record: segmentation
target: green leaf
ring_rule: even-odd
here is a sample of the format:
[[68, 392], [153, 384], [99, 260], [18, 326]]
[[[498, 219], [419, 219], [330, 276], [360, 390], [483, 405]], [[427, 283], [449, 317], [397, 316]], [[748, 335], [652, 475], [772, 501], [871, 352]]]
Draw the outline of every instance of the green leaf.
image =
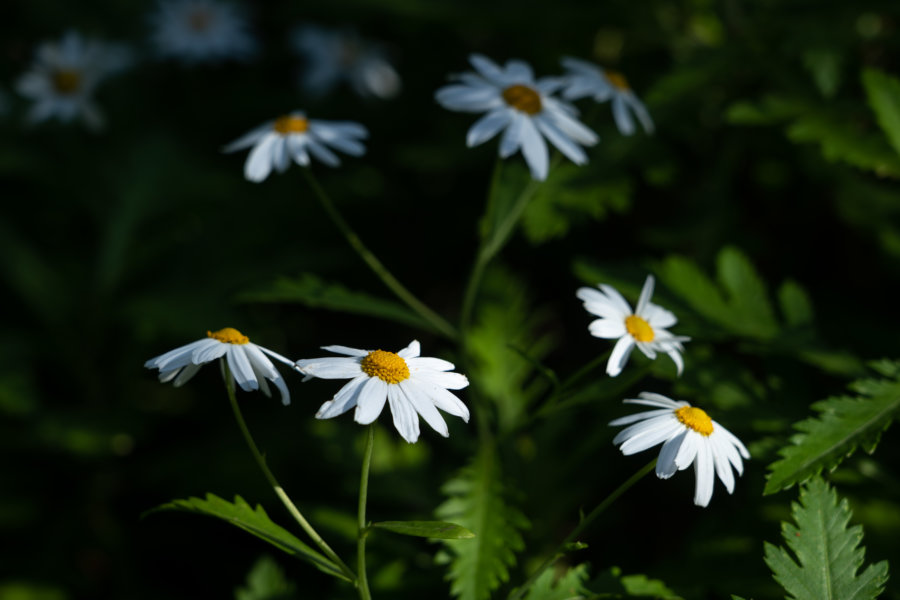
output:
[[613, 566], [598, 575], [589, 585], [591, 591], [597, 594], [599, 598], [628, 598], [632, 597], [645, 598], [653, 598], [669, 600], [682, 600], [679, 596], [660, 580], [649, 578], [642, 574], [623, 575], [620, 567]]
[[483, 600], [489, 598], [492, 592], [509, 579], [509, 568], [516, 564], [516, 554], [525, 547], [520, 531], [529, 526], [528, 520], [508, 501], [495, 451], [491, 446], [483, 446], [470, 465], [464, 468], [441, 489], [449, 498], [436, 509], [438, 518], [451, 520], [472, 531], [477, 536], [469, 540], [444, 540], [450, 563], [448, 577], [451, 581], [451, 593], [462, 600]]
[[474, 533], [463, 527], [452, 523], [441, 521], [387, 521], [374, 523], [370, 526], [404, 535], [440, 539], [468, 539], [476, 537]]
[[175, 500], [152, 509], [143, 514], [146, 515], [162, 511], [178, 511], [199, 514], [218, 518], [246, 531], [294, 557], [308, 561], [322, 571], [339, 578], [347, 580], [346, 576], [333, 562], [304, 543], [282, 527], [272, 522], [262, 507], [258, 504], [254, 510], [241, 496], [236, 496], [233, 503], [211, 494], [207, 494], [205, 499], [195, 497]]
[[865, 68], [862, 74], [862, 81], [865, 88], [869, 104], [875, 113], [880, 126], [888, 138], [895, 151], [900, 155], [900, 80], [874, 68]]
[[772, 571], [774, 578], [786, 591], [792, 600], [874, 600], [883, 590], [888, 577], [888, 565], [886, 560], [869, 566], [857, 576], [865, 558], [865, 549], [859, 546], [863, 537], [862, 526], [847, 527], [852, 515], [846, 498], [839, 503], [836, 492], [820, 477], [815, 477], [800, 489], [799, 503], [792, 503], [792, 515], [796, 524], [782, 522], [782, 535], [793, 556], [787, 549], [765, 543], [765, 561]]
[[583, 564], [569, 569], [558, 578], [553, 569], [547, 569], [536, 579], [530, 588], [524, 600], [580, 600], [588, 591], [585, 587], [585, 583], [588, 577], [587, 565]]
[[807, 50], [803, 55], [804, 66], [810, 71], [817, 86], [822, 95], [827, 98], [832, 98], [835, 94], [841, 81], [841, 68], [843, 60], [843, 54], [832, 47], [820, 47]]
[[860, 395], [855, 397], [849, 396], [834, 397], [815, 403], [811, 406], [820, 415], [795, 423], [794, 428], [799, 432], [791, 438], [791, 445], [784, 447], [779, 453], [781, 458], [769, 466], [770, 471], [763, 494], [772, 494], [819, 473], [824, 469], [834, 469], [860, 446], [869, 453], [873, 452], [882, 433], [890, 424], [900, 409], [900, 382], [894, 369], [900, 369], [898, 364], [887, 361], [873, 365], [879, 372], [890, 374], [888, 379], [874, 380], [859, 380], [851, 384], [851, 389]]
[[274, 559], [264, 554], [254, 564], [247, 576], [246, 587], [235, 589], [235, 600], [294, 600], [298, 598], [295, 585], [286, 578], [282, 569]]
[[779, 305], [786, 324], [792, 327], [798, 327], [808, 325], [812, 323], [814, 315], [812, 304], [805, 290], [797, 283], [791, 280], [783, 282], [778, 291], [778, 295]]

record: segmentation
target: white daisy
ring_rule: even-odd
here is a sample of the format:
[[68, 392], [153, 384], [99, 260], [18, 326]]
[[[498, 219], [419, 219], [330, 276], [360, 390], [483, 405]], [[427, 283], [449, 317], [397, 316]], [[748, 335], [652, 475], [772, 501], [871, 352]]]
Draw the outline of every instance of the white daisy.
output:
[[419, 341], [413, 341], [410, 345], [396, 353], [380, 350], [369, 351], [339, 346], [327, 346], [322, 349], [345, 356], [298, 360], [295, 367], [308, 378], [315, 377], [327, 379], [351, 379], [333, 398], [322, 405], [316, 415], [317, 419], [329, 419], [355, 408], [354, 420], [362, 425], [372, 423], [382, 412], [386, 399], [390, 406], [395, 427], [407, 442], [415, 444], [420, 434], [418, 414], [436, 431], [446, 438], [449, 434], [447, 426], [437, 408], [468, 422], [469, 410], [455, 395], [447, 391], [465, 388], [469, 382], [464, 375], [450, 371], [455, 367], [452, 363], [436, 358], [420, 356]]
[[614, 377], [621, 372], [635, 346], [650, 359], [655, 359], [658, 352], [665, 352], [675, 362], [679, 376], [683, 369], [683, 361], [680, 352], [684, 351], [681, 342], [690, 341], [688, 337], [672, 335], [667, 329], [678, 321], [674, 314], [650, 301], [654, 287], [653, 275], [648, 275], [634, 311], [617, 290], [607, 284], [599, 284], [600, 290], [585, 287], [577, 290], [577, 297], [582, 300], [587, 311], [600, 317], [589, 324], [589, 331], [593, 336], [608, 339], [618, 338], [607, 364], [607, 373]]
[[694, 463], [696, 480], [694, 504], [706, 507], [711, 499], [716, 473], [730, 495], [733, 491], [735, 480], [731, 471], [732, 467], [740, 476], [743, 471], [742, 457], [749, 460], [750, 455], [745, 446], [734, 435], [708, 416], [706, 412], [683, 401], [675, 401], [659, 394], [644, 392], [639, 395], [640, 399], [630, 399], [623, 402], [651, 406], [657, 409], [620, 418], [610, 422], [611, 426], [631, 425], [618, 433], [612, 442], [618, 445], [624, 455], [631, 455], [663, 443], [656, 466], [656, 473], [659, 478], [668, 479], [678, 470], [682, 470]]
[[16, 88], [20, 94], [35, 102], [28, 116], [29, 121], [36, 123], [54, 117], [66, 122], [80, 117], [90, 128], [97, 129], [103, 126], [103, 116], [92, 100], [97, 85], [107, 76], [126, 67], [131, 61], [131, 53], [124, 45], [107, 43], [85, 38], [75, 31], [67, 31], [58, 42], [44, 42], [38, 48], [31, 69], [18, 80]]
[[258, 127], [225, 147], [223, 152], [233, 152], [254, 146], [245, 163], [245, 177], [250, 181], [261, 182], [269, 175], [273, 167], [283, 173], [292, 160], [302, 166], [310, 165], [310, 154], [325, 164], [334, 167], [340, 164], [339, 158], [330, 148], [355, 156], [362, 156], [366, 151], [361, 141], [369, 137], [366, 128], [360, 124], [348, 121], [328, 121], [307, 119], [303, 112], [293, 112]]
[[356, 32], [331, 29], [314, 25], [305, 25], [295, 29], [291, 35], [291, 43], [295, 50], [304, 60], [305, 64], [301, 76], [301, 84], [308, 93], [317, 96], [327, 95], [342, 81], [347, 82], [357, 94], [364, 97], [371, 96], [388, 99], [397, 95], [401, 87], [400, 77], [379, 46], [362, 39]]
[[151, 15], [151, 22], [154, 28], [152, 39], [160, 56], [179, 59], [186, 63], [218, 62], [229, 59], [247, 60], [257, 52], [257, 45], [242, 11], [235, 5], [214, 0], [159, 0], [156, 12]]
[[287, 406], [290, 402], [290, 395], [283, 378], [266, 355], [270, 356], [283, 363], [293, 366], [292, 361], [268, 349], [250, 342], [249, 338], [236, 329], [228, 327], [217, 331], [207, 331], [207, 337], [170, 351], [147, 361], [144, 367], [159, 369], [159, 380], [164, 383], [172, 381], [176, 387], [180, 387], [196, 374], [201, 366], [216, 359], [224, 358], [235, 380], [243, 391], [260, 390], [268, 396], [272, 395], [266, 379], [270, 380], [279, 390], [283, 404]]
[[573, 58], [563, 58], [562, 65], [570, 71], [565, 78], [565, 88], [562, 93], [564, 98], [571, 100], [587, 97], [591, 97], [598, 102], [611, 101], [613, 116], [620, 134], [629, 135], [634, 134], [635, 126], [631, 115], [632, 111], [648, 134], [654, 132], [654, 124], [644, 104], [637, 98], [623, 75], [615, 71], [607, 70], [588, 62]]
[[499, 156], [505, 159], [521, 149], [534, 179], [545, 180], [548, 173], [548, 151], [545, 138], [571, 160], [580, 165], [587, 163], [587, 156], [579, 144], [587, 146], [597, 144], [599, 137], [576, 118], [577, 110], [568, 103], [552, 96], [562, 85], [562, 80], [555, 78], [542, 78], [535, 80], [531, 67], [523, 61], [509, 60], [503, 69], [485, 56], [472, 54], [469, 61], [479, 73], [466, 72], [458, 76], [458, 82], [439, 89], [436, 93], [436, 100], [445, 108], [458, 111], [487, 113], [470, 128], [467, 135], [467, 146], [472, 147], [485, 142], [504, 130], [499, 147]]

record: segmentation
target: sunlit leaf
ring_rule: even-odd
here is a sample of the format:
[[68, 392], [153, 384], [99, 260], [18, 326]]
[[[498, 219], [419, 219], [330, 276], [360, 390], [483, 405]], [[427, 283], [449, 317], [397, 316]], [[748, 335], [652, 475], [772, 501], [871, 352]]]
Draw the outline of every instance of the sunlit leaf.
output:
[[235, 590], [235, 600], [293, 600], [299, 597], [296, 591], [296, 585], [287, 579], [283, 571], [276, 561], [265, 554], [256, 561], [247, 576], [246, 586]]
[[588, 576], [587, 565], [583, 564], [566, 570], [562, 575], [557, 576], [553, 569], [547, 569], [534, 581], [525, 597], [526, 600], [575, 600], [583, 597], [588, 592], [585, 586]]
[[467, 529], [456, 524], [442, 521], [386, 521], [373, 523], [372, 527], [385, 530], [404, 535], [440, 539], [469, 539], [475, 537], [475, 534]]
[[868, 99], [869, 104], [875, 113], [879, 124], [897, 153], [900, 154], [900, 79], [873, 68], [866, 68], [862, 74], [862, 80]]

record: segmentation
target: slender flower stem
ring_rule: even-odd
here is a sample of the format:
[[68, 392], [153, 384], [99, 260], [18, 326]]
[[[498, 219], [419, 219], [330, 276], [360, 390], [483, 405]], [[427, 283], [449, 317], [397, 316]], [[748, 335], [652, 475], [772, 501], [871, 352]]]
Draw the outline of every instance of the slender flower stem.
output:
[[302, 170], [321, 205], [348, 242], [370, 268], [395, 295], [435, 328], [438, 332], [452, 340], [457, 339], [458, 334], [455, 328], [445, 319], [427, 306], [417, 298], [404, 286], [400, 283], [380, 261], [363, 243], [359, 237], [344, 219], [334, 204], [308, 168]]
[[368, 425], [366, 443], [363, 458], [360, 485], [360, 489], [358, 509], [358, 531], [357, 552], [358, 560], [357, 569], [359, 574], [358, 581], [358, 592], [361, 600], [371, 600], [371, 594], [369, 589], [366, 571], [366, 539], [368, 532], [368, 525], [366, 519], [366, 509], [369, 473], [374, 445], [374, 425]]
[[234, 380], [228, 366], [223, 361], [226, 387], [232, 409], [243, 436], [253, 456], [268, 482], [273, 488], [276, 494], [288, 511], [325, 555], [342, 571], [351, 582], [356, 582], [357, 578], [353, 571], [343, 562], [305, 518], [289, 497], [266, 464], [265, 458], [260, 452], [250, 432], [237, 401], [234, 386]]
[[520, 600], [527, 592], [530, 587], [545, 570], [551, 566], [563, 555], [566, 548], [571, 543], [600, 515], [617, 499], [655, 467], [657, 460], [656, 458], [639, 470], [612, 492], [585, 517], [580, 522], [572, 531], [557, 547], [554, 551], [529, 577], [526, 581], [509, 596], [509, 600]]

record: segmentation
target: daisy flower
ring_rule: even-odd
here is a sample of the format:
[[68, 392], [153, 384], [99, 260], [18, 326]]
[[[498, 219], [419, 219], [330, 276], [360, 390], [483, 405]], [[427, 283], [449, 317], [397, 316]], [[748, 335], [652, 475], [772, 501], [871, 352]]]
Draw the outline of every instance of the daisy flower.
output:
[[520, 149], [535, 180], [543, 180], [547, 177], [549, 165], [546, 139], [577, 165], [587, 164], [587, 157], [580, 145], [590, 146], [599, 142], [596, 134], [576, 119], [577, 111], [571, 104], [551, 96], [563, 85], [559, 78], [542, 78], [535, 80], [531, 67], [523, 61], [511, 60], [502, 68], [489, 59], [479, 54], [472, 54], [469, 60], [478, 73], [467, 72], [457, 76], [458, 81], [436, 91], [436, 100], [446, 109], [467, 112], [487, 113], [470, 128], [467, 135], [467, 146], [472, 147], [483, 143], [503, 131], [498, 152], [501, 158], [507, 158]]
[[283, 378], [275, 368], [268, 356], [288, 365], [293, 365], [292, 361], [268, 349], [250, 342], [249, 338], [234, 328], [227, 327], [216, 331], [207, 331], [207, 337], [170, 351], [147, 361], [144, 366], [151, 369], [159, 369], [159, 380], [164, 383], [172, 381], [176, 387], [180, 387], [195, 375], [203, 365], [216, 359], [223, 359], [240, 387], [245, 391], [260, 390], [266, 395], [271, 397], [271, 393], [267, 380], [271, 381], [279, 390], [283, 404], [287, 406], [290, 402], [290, 395]]
[[366, 152], [361, 140], [368, 138], [368, 130], [360, 124], [348, 121], [328, 121], [307, 119], [304, 112], [294, 112], [263, 124], [225, 147], [223, 151], [227, 153], [253, 147], [245, 163], [245, 176], [249, 181], [260, 182], [266, 179], [273, 167], [283, 173], [292, 160], [302, 166], [310, 166], [310, 154], [327, 165], [335, 167], [341, 163], [332, 148], [354, 156], [361, 156]]
[[607, 364], [607, 373], [615, 378], [621, 372], [635, 346], [651, 360], [656, 358], [657, 352], [663, 352], [669, 355], [676, 365], [679, 376], [683, 369], [683, 361], [680, 354], [683, 350], [682, 342], [689, 341], [688, 337], [672, 335], [667, 329], [678, 321], [674, 314], [650, 301], [654, 288], [654, 277], [648, 274], [634, 312], [628, 303], [616, 289], [606, 284], [599, 284], [599, 290], [585, 287], [579, 289], [576, 294], [588, 312], [600, 317], [589, 324], [589, 331], [593, 336], [608, 339], [618, 338]]
[[249, 26], [241, 10], [236, 6], [214, 0], [159, 0], [156, 12], [151, 15], [151, 22], [154, 28], [152, 39], [160, 56], [176, 58], [186, 63], [218, 62], [228, 59], [247, 60], [256, 53], [257, 45], [249, 30]]
[[90, 128], [99, 129], [103, 124], [103, 118], [92, 97], [97, 86], [105, 77], [126, 67], [131, 61], [130, 51], [124, 45], [104, 43], [97, 40], [84, 38], [76, 31], [67, 31], [58, 42], [45, 42], [38, 47], [31, 69], [18, 80], [16, 87], [20, 94], [35, 102], [27, 117], [34, 124], [54, 116], [65, 123], [80, 117]]
[[567, 100], [574, 100], [585, 97], [591, 97], [598, 102], [610, 101], [615, 122], [620, 133], [624, 135], [632, 135], [636, 129], [631, 112], [638, 118], [647, 133], [654, 133], [654, 124], [646, 108], [631, 89], [625, 77], [616, 71], [607, 70], [588, 62], [573, 58], [563, 58], [562, 65], [570, 71], [565, 78], [565, 88], [562, 93]]
[[407, 442], [415, 444], [420, 434], [418, 414], [436, 431], [445, 437], [449, 436], [448, 428], [438, 409], [459, 417], [468, 423], [469, 410], [454, 394], [447, 391], [465, 388], [469, 382], [464, 375], [450, 371], [455, 367], [452, 363], [436, 358], [420, 356], [419, 341], [413, 341], [405, 348], [396, 353], [380, 350], [363, 350], [339, 346], [327, 346], [322, 349], [345, 356], [298, 360], [295, 367], [308, 378], [316, 377], [326, 379], [350, 379], [333, 398], [322, 405], [316, 415], [318, 419], [332, 418], [355, 408], [354, 420], [361, 424], [370, 424], [380, 415], [387, 400], [396, 429]]
[[628, 399], [623, 402], [655, 407], [656, 410], [647, 411], [610, 421], [611, 426], [629, 425], [614, 438], [613, 444], [617, 444], [624, 455], [631, 455], [662, 443], [656, 467], [657, 477], [667, 479], [677, 471], [694, 465], [696, 481], [694, 503], [699, 506], [707, 506], [713, 494], [715, 474], [722, 482], [730, 495], [733, 491], [735, 481], [732, 471], [732, 467], [740, 476], [743, 471], [742, 457], [749, 460], [750, 454], [740, 440], [711, 418], [702, 409], [693, 407], [687, 402], [674, 400], [659, 394], [644, 392], [636, 399]]
[[344, 31], [312, 25], [305, 25], [295, 29], [291, 35], [291, 43], [294, 49], [305, 61], [305, 67], [301, 75], [301, 84], [308, 93], [317, 96], [327, 95], [341, 82], [347, 82], [357, 94], [363, 97], [374, 96], [386, 100], [397, 95], [401, 87], [400, 77], [379, 45], [363, 40], [355, 31]]

